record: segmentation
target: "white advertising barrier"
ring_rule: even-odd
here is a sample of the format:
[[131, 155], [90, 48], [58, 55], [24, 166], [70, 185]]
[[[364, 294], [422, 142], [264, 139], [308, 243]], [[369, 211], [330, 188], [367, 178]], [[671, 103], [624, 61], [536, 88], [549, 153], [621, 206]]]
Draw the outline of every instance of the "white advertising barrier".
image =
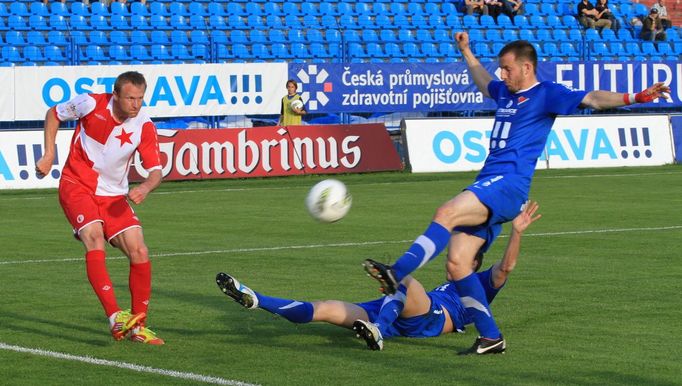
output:
[[0, 82], [3, 86], [0, 92], [0, 121], [10, 121], [14, 120], [14, 107], [15, 109], [14, 100], [15, 91], [14, 82], [14, 68], [0, 68]]
[[141, 73], [145, 76], [148, 86], [144, 99], [147, 113], [152, 117], [203, 116], [255, 114], [279, 114], [281, 109], [281, 97], [286, 94], [287, 63], [236, 63], [227, 64], [140, 65], [122, 66], [18, 67], [14, 68], [14, 82], [17, 86], [16, 91], [4, 86], [0, 93], [0, 102], [10, 97], [16, 107], [16, 111], [12, 110], [13, 116], [6, 120], [43, 120], [48, 107], [70, 99], [79, 94], [112, 92], [115, 79], [120, 73], [133, 70]]
[[[674, 161], [672, 136], [668, 116], [663, 115], [633, 116], [598, 116], [560, 117], [556, 120], [548, 139], [545, 151], [538, 160], [538, 168], [571, 168], [663, 165]], [[488, 144], [494, 120], [490, 118], [476, 118], [474, 119], [406, 119], [403, 123], [404, 142], [407, 147], [410, 167], [413, 172], [440, 172], [480, 170], [488, 153]]]
[[63, 166], [69, 151], [70, 143], [74, 130], [63, 129], [58, 131], [56, 146], [56, 155], [53, 167], [50, 174], [41, 179], [36, 176], [35, 169], [35, 163], [42, 156], [44, 139], [42, 131], [0, 131], [0, 189], [16, 189], [49, 188], [57, 187]]

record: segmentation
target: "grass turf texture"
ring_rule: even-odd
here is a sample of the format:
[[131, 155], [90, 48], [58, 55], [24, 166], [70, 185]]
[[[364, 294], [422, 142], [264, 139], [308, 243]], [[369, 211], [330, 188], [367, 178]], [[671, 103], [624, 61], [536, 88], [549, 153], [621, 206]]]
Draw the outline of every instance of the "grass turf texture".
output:
[[[507, 285], [493, 304], [493, 311], [508, 343], [508, 353], [499, 356], [459, 357], [454, 353], [471, 345], [477, 335], [472, 325], [464, 335], [456, 334], [430, 339], [399, 338], [386, 341], [385, 352], [371, 352], [351, 331], [324, 324], [295, 325], [266, 312], [243, 309], [219, 291], [213, 280], [218, 270], [227, 272], [264, 294], [303, 300], [338, 299], [358, 302], [378, 297], [377, 284], [365, 276], [360, 264], [365, 257], [392, 262], [427, 225], [436, 207], [472, 181], [475, 173], [427, 174], [389, 173], [339, 176], [353, 195], [353, 207], [347, 217], [335, 224], [318, 224], [306, 214], [303, 201], [308, 189], [324, 176], [306, 177], [165, 183], [136, 210], [142, 220], [153, 263], [153, 290], [148, 323], [168, 343], [160, 348], [112, 340], [100, 306], [86, 279], [81, 245], [72, 239], [54, 190], [1, 192], [0, 199], [0, 240], [0, 343], [267, 385], [346, 384], [538, 384], [588, 385], [629, 384], [670, 385], [680, 383], [680, 279], [682, 275], [679, 247], [682, 236], [682, 167], [666, 167], [537, 171], [531, 196], [540, 202], [543, 219], [527, 230], [518, 264]], [[171, 377], [0, 350], [2, 384], [191, 384], [195, 382]], [[109, 249], [108, 266], [121, 307], [128, 307], [128, 263], [117, 250]], [[439, 257], [414, 275], [430, 289], [444, 280], [444, 256]], [[507, 237], [498, 239], [483, 263], [487, 266], [501, 257]]]

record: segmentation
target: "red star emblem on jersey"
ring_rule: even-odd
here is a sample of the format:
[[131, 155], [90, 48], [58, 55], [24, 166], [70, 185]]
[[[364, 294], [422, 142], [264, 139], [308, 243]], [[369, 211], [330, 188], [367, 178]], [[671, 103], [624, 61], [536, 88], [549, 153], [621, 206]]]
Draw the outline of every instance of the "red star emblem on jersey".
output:
[[124, 128], [121, 129], [121, 134], [114, 137], [121, 141], [120, 144], [121, 148], [125, 143], [130, 143], [132, 146], [132, 142], [130, 138], [131, 137], [133, 133], [132, 132], [128, 133], [126, 132]]

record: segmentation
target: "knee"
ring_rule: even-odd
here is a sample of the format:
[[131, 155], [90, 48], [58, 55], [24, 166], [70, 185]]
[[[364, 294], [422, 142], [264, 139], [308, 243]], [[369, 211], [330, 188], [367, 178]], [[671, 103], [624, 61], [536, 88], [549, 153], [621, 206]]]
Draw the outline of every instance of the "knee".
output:
[[130, 262], [135, 264], [146, 263], [149, 259], [148, 253], [148, 249], [143, 243], [142, 245], [132, 248], [128, 251], [128, 255]]
[[473, 272], [472, 263], [471, 259], [463, 255], [455, 254], [451, 254], [448, 259], [446, 265], [447, 270], [451, 279], [455, 280], [459, 280], [467, 276]]

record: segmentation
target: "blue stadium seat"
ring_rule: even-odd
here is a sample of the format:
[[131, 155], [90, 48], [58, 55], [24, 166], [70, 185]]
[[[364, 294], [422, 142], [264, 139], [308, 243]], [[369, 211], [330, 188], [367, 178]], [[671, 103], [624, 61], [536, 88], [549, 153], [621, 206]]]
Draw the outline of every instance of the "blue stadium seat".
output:
[[180, 30], [172, 30], [170, 36], [170, 42], [174, 44], [189, 44], [189, 39], [186, 31]]
[[25, 60], [33, 62], [42, 62], [46, 60], [40, 47], [31, 45], [23, 47], [23, 56]]
[[646, 5], [641, 3], [635, 3], [634, 6], [633, 13], [634, 11], [634, 16], [645, 16], [649, 14], [649, 11]]
[[268, 28], [275, 29], [282, 29], [284, 28], [284, 24], [281, 17], [276, 15], [267, 15], [265, 19], [265, 23]]
[[336, 10], [336, 8], [333, 3], [329, 2], [320, 2], [319, 5], [318, 9], [320, 13], [320, 15], [328, 15], [335, 16], [337, 15]]
[[306, 40], [307, 40], [312, 43], [323, 43], [324, 41], [324, 36], [320, 30], [316, 29], [309, 29], [306, 33]]
[[49, 45], [44, 47], [44, 55], [47, 61], [59, 62], [63, 63], [69, 60], [65, 57], [64, 52], [59, 46], [53, 45]]
[[410, 29], [400, 29], [398, 32], [398, 41], [402, 43], [410, 42], [414, 42], [415, 41], [415, 37], [413, 31]]
[[424, 10], [421, 3], [414, 1], [410, 1], [412, 2], [408, 2], [406, 12], [411, 15], [422, 15], [424, 14]]
[[191, 54], [195, 59], [204, 60], [211, 60], [211, 54], [207, 44], [192, 44], [191, 47]]
[[129, 16], [130, 14], [126, 5], [126, 4], [116, 1], [112, 1], [110, 4], [110, 11], [111, 15], [116, 15]]
[[354, 58], [362, 58], [367, 57], [367, 55], [365, 51], [363, 46], [358, 43], [354, 42], [347, 45], [348, 49], [348, 55], [351, 59]]
[[109, 46], [108, 52], [108, 56], [112, 59], [118, 61], [127, 61], [131, 59], [131, 58], [128, 54], [126, 49], [123, 45], [117, 44], [113, 44]]
[[500, 14], [497, 18], [497, 24], [499, 28], [506, 29], [513, 29], [517, 28], [513, 23], [511, 18], [508, 16], [504, 14]]
[[430, 28], [428, 20], [426, 16], [422, 14], [417, 14], [419, 15], [412, 15], [410, 19], [410, 24], [408, 24], [414, 28]]
[[358, 31], [354, 30], [344, 30], [342, 34], [343, 36], [343, 40], [348, 43], [353, 42], [358, 42], [361, 40]]
[[81, 60], [96, 61], [104, 61], [108, 59], [106, 54], [102, 47], [98, 45], [89, 45], [85, 47], [85, 51], [81, 51]]
[[368, 57], [378, 58], [382, 58], [386, 56], [385, 55], [381, 46], [381, 45], [375, 42], [371, 42], [373, 43], [367, 43], [365, 47], [366, 49], [366, 53]]
[[166, 31], [160, 30], [152, 30], [150, 36], [150, 42], [153, 44], [161, 44], [166, 45], [170, 44], [170, 40], [168, 35]]
[[539, 9], [538, 4], [530, 3], [526, 2], [524, 6], [525, 10], [525, 14], [529, 16], [539, 15], [540, 14], [540, 10]]
[[132, 44], [147, 45], [151, 43], [148, 33], [142, 30], [132, 30], [130, 33], [130, 40]]
[[332, 45], [333, 44], [340, 44], [342, 40], [340, 31], [336, 29], [325, 30], [325, 40], [328, 44]]
[[207, 8], [207, 15], [204, 16], [210, 17], [210, 15], [226, 16], [229, 14], [228, 13], [222, 3], [216, 2], [217, 1], [212, 1], [208, 3]]
[[47, 5], [41, 2], [37, 1], [34, 1], [30, 3], [29, 8], [29, 13], [33, 15], [39, 15], [44, 16], [46, 17], [50, 15], [50, 10]]
[[163, 1], [152, 1], [149, 8], [151, 16], [152, 15], [160, 15], [165, 17], [170, 15], [166, 5], [167, 3]]
[[438, 45], [438, 50], [441, 56], [447, 58], [455, 58], [457, 55], [458, 50], [455, 47], [452, 43], [443, 42]]
[[[90, 12], [91, 16], [93, 15], [110, 16], [110, 12], [107, 4], [103, 2], [97, 1], [96, 2], [92, 2], [90, 5]], [[95, 59], [98, 60], [100, 59]]]
[[384, 46], [385, 55], [390, 58], [392, 57], [394, 58], [398, 58], [403, 56], [402, 52], [399, 45], [396, 43], [385, 43]]
[[174, 59], [184, 61], [189, 61], [193, 59], [193, 56], [191, 55], [187, 46], [183, 44], [173, 44], [171, 47], [171, 55]]
[[149, 16], [149, 25], [154, 29], [162, 29], [166, 30], [170, 29], [170, 26], [169, 26], [167, 17], [157, 14], [153, 14]]
[[148, 30], [152, 29], [151, 25], [149, 25], [148, 19], [146, 16], [140, 15], [131, 15], [130, 18], [130, 23], [132, 31], [137, 30]]
[[543, 48], [542, 53], [545, 57], [549, 57], [549, 58], [553, 57], [558, 56], [560, 55], [559, 50], [555, 42], [545, 42], [542, 47]]
[[28, 19], [28, 21], [29, 29], [34, 30], [43, 30], [41, 31], [49, 30], [51, 29], [49, 25], [48, 24], [48, 19], [45, 17], [40, 15], [34, 14], [36, 15], [30, 15]]
[[132, 60], [137, 60], [145, 62], [149, 61], [153, 59], [150, 55], [148, 50], [146, 46], [141, 44], [133, 44], [130, 48], [130, 55]]
[[553, 29], [552, 32], [552, 36], [554, 41], [559, 42], [570, 41], [567, 34], [566, 30], [562, 29]]
[[567, 28], [573, 29], [574, 28], [582, 28], [577, 19], [572, 15], [565, 15], [561, 17], [563, 26]]
[[[112, 28], [112, 29], [119, 30], [128, 30], [132, 27], [128, 24], [128, 19], [129, 17], [125, 15], [116, 14], [112, 14], [112, 16], [110, 16], [109, 22]], [[114, 3], [117, 4], [122, 4], [120, 3]]]
[[[265, 31], [266, 30], [251, 30], [248, 37], [249, 42], [254, 43], [267, 43], [268, 41], [268, 37]], [[308, 31], [308, 35], [310, 35], [310, 31]]]
[[130, 40], [129, 40], [127, 31], [117, 30], [115, 30], [110, 32], [109, 36], [109, 40], [111, 44], [124, 45], [130, 44]]
[[48, 23], [51, 30], [67, 31], [69, 28], [67, 20], [65, 16], [56, 14], [54, 14], [49, 16]]
[[303, 43], [307, 41], [306, 36], [304, 31], [299, 29], [292, 29], [294, 30], [289, 30], [289, 32], [287, 36], [288, 37], [288, 41], [294, 43]]
[[[610, 55], [610, 52], [607, 46], [604, 42], [592, 42], [591, 47], [591, 53], [592, 55], [597, 57], [597, 58]], [[589, 44], [588, 47], [590, 47]]]
[[213, 15], [209, 16], [209, 28], [213, 30], [228, 30], [229, 28], [227, 24], [226, 23], [225, 18], [219, 15]]
[[530, 42], [537, 41], [537, 40], [534, 33], [532, 29], [521, 29], [519, 32], [519, 39], [528, 41]]
[[416, 40], [420, 41], [421, 42], [433, 42], [434, 40], [431, 30], [427, 29], [418, 29], [416, 32]]
[[66, 3], [63, 3], [59, 1], [52, 1], [50, 4], [50, 9], [47, 16], [54, 15], [59, 15], [66, 16], [70, 15], [70, 11], [67, 6]]
[[271, 45], [271, 52], [273, 57], [278, 58], [283, 58], [285, 59], [292, 58], [292, 56], [288, 49], [287, 45], [286, 45], [282, 43], [275, 43]]
[[493, 17], [488, 15], [482, 15], [480, 18], [479, 22], [481, 26], [482, 27], [487, 29], [490, 28], [497, 28], [497, 25]]
[[310, 55], [315, 58], [330, 58], [331, 56], [328, 51], [326, 45], [323, 43], [313, 43], [311, 44], [310, 45]]
[[169, 50], [167, 45], [159, 44], [152, 44], [150, 48], [150, 54], [152, 57], [154, 59], [162, 61], [169, 61], [173, 59], [173, 58]]
[[585, 30], [585, 37], [586, 41], [590, 42], [593, 41], [602, 41], [602, 39], [599, 33], [596, 29], [592, 28], [589, 28]]
[[170, 16], [169, 20], [169, 24], [170, 28], [182, 30], [187, 30], [191, 29], [191, 27], [186, 16], [178, 14], [174, 14]]
[[366, 29], [361, 32], [361, 40], [366, 43], [373, 42], [377, 42], [379, 41], [379, 37], [376, 31], [377, 30], [370, 29]]
[[10, 45], [4, 45], [1, 50], [3, 61], [8, 62], [17, 63], [21, 63], [25, 61], [19, 50], [16, 46]]
[[69, 41], [66, 35], [66, 34], [61, 31], [55, 30], [53, 30], [48, 32], [48, 34], [47, 39], [49, 44], [54, 45], [60, 45], [64, 46], [69, 44]]
[[28, 31], [26, 35], [26, 38], [27, 44], [32, 45], [39, 46], [46, 45], [47, 41], [43, 32], [39, 31]]
[[264, 17], [263, 17], [259, 15], [248, 15], [246, 19], [246, 24], [249, 28], [254, 29], [262, 29], [266, 27], [266, 23]]
[[640, 47], [640, 43], [635, 41], [630, 41], [625, 43], [625, 49], [627, 54], [633, 56], [638, 56], [642, 55], [642, 51]]
[[304, 28], [319, 28], [321, 25], [320, 19], [317, 16], [313, 15], [304, 15], [303, 18], [303, 24]]
[[248, 39], [244, 30], [232, 30], [229, 37], [231, 43], [239, 44], [243, 44], [248, 43]]
[[473, 46], [473, 50], [476, 55], [480, 57], [490, 57], [494, 55], [490, 49], [490, 46], [485, 42], [477, 41], [479, 42], [474, 43]]
[[635, 40], [632, 34], [628, 29], [622, 28], [618, 30], [617, 34], [619, 41], [623, 42], [627, 42]]
[[439, 15], [429, 15], [428, 17], [427, 24], [429, 28], [436, 29], [441, 29], [446, 28], [445, 21], [443, 17]]
[[538, 42], [546, 42], [553, 41], [552, 32], [548, 29], [541, 29], [537, 30], [536, 38]]
[[229, 38], [225, 30], [213, 30], [210, 34], [210, 38], [213, 43], [220, 44], [228, 44], [229, 42]]
[[573, 43], [569, 42], [561, 42], [559, 48], [560, 46], [560, 52], [562, 56], [571, 57], [578, 57], [579, 53]]
[[190, 16], [192, 15], [196, 15], [204, 17], [208, 16], [209, 14], [204, 4], [200, 2], [190, 2], [189, 4], [188, 11]]
[[292, 44], [291, 45], [291, 55], [295, 58], [302, 59], [306, 59], [310, 58], [310, 53], [308, 52], [307, 45], [302, 43], [294, 43]]
[[550, 15], [545, 17], [545, 22], [546, 28], [563, 28], [561, 20], [559, 16], [555, 15]]
[[271, 59], [272, 57], [267, 46], [264, 44], [260, 43], [256, 43], [251, 45], [251, 56], [260, 59]]
[[263, 10], [266, 15], [269, 15], [284, 16], [284, 14], [281, 7], [279, 3], [275, 2], [266, 2], [263, 7]]
[[269, 42], [274, 43], [283, 43], [287, 41], [287, 40], [286, 36], [282, 30], [278, 29], [272, 29], [268, 31], [268, 38]]
[[609, 51], [611, 55], [616, 56], [621, 56], [626, 54], [626, 52], [623, 43], [618, 41], [614, 41], [616, 42], [611, 42], [609, 45]]
[[282, 9], [283, 13], [285, 16], [290, 15], [298, 16], [302, 15], [302, 13], [299, 8], [298, 4], [293, 2], [284, 2], [282, 5]]
[[80, 46], [85, 46], [89, 44], [89, 41], [85, 31], [71, 31], [70, 36], [73, 43]]
[[168, 10], [170, 14], [170, 16], [177, 15], [185, 16], [186, 17], [190, 15], [190, 14], [187, 8], [182, 2], [177, 1], [173, 1], [169, 3]]
[[420, 52], [421, 50], [422, 55], [429, 57], [440, 57], [437, 46], [433, 43], [427, 43], [429, 42], [426, 43], [422, 43], [420, 47]]
[[97, 45], [107, 45], [110, 43], [107, 34], [103, 31], [95, 30], [91, 30], [88, 34], [88, 41], [90, 44]]
[[7, 31], [5, 35], [5, 40], [7, 44], [14, 46], [22, 46], [26, 44], [26, 41], [22, 32], [18, 31]]
[[462, 23], [464, 28], [469, 29], [476, 29], [481, 27], [476, 16], [470, 15], [464, 15], [462, 19]]
[[22, 16], [18, 15], [10, 15], [7, 19], [7, 27], [8, 27], [13, 30], [29, 30], [30, 28], [27, 23], [27, 19]]
[[31, 13], [30, 13], [28, 8], [25, 2], [18, 1], [14, 1], [10, 3], [9, 8], [9, 13], [12, 15], [16, 15], [26, 17], [30, 16]]
[[133, 15], [139, 15], [148, 16], [150, 15], [150, 11], [145, 4], [141, 3], [142, 2], [135, 1], [130, 4], [130, 14]]
[[658, 54], [667, 56], [671, 56], [674, 55], [673, 49], [670, 44], [671, 43], [665, 42], [658, 42], [657, 44], [657, 48]]
[[353, 8], [353, 12], [356, 16], [363, 15], [372, 15], [371, 9], [370, 8], [368, 4], [364, 2], [356, 2]]
[[514, 23], [515, 26], [520, 29], [528, 29], [532, 28], [526, 16], [522, 15], [515, 15], [513, 19]]
[[530, 27], [538, 29], [544, 28], [548, 28], [548, 27], [543, 16], [537, 15], [530, 15], [529, 18]]
[[643, 55], [658, 55], [658, 52], [653, 42], [647, 41], [643, 41], [645, 42], [641, 42], [641, 46], [640, 47]]
[[319, 9], [319, 4], [321, 3], [313, 2], [305, 2], [301, 3], [301, 10], [302, 14], [306, 15], [310, 15], [319, 16], [322, 14]]
[[338, 23], [341, 29], [355, 29], [359, 28], [354, 16], [350, 14], [343, 14], [339, 16]]
[[93, 29], [101, 31], [107, 30], [111, 30], [112, 29], [111, 25], [110, 25], [107, 17], [103, 15], [91, 15], [89, 19], [90, 30], [91, 29]]
[[210, 44], [210, 40], [209, 36], [207, 32], [203, 30], [191, 30], [190, 33], [190, 42], [194, 44]]
[[420, 57], [422, 56], [416, 43], [408, 42], [402, 44], [402, 51], [404, 56], [408, 58], [415, 58]]

